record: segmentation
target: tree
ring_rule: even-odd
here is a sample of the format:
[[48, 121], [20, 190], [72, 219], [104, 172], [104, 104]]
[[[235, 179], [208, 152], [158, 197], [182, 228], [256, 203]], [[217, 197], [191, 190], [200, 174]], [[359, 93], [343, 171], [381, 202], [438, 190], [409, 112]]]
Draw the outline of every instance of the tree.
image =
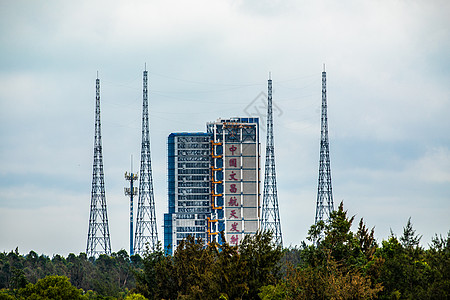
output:
[[[166, 284], [163, 290], [167, 293], [164, 298], [173, 299], [173, 288], [171, 264], [168, 257], [166, 258], [159, 242], [155, 249], [151, 251], [147, 248], [141, 263], [144, 267], [140, 270], [136, 270], [134, 274], [136, 281], [136, 286], [133, 291], [142, 295], [149, 299], [157, 299], [157, 296], [160, 295], [160, 286]], [[163, 276], [168, 276], [167, 281], [162, 280]], [[137, 256], [132, 256], [135, 261]]]
[[245, 237], [239, 246], [239, 251], [247, 272], [248, 272], [245, 282], [247, 283], [249, 291], [245, 298], [252, 299], [257, 299], [261, 288], [264, 286], [276, 284], [281, 279], [280, 262], [282, 255], [282, 249], [280, 245], [276, 245], [273, 240], [273, 236], [271, 232], [267, 231], [265, 232], [258, 232], [254, 235], [246, 235]]
[[374, 229], [369, 231], [361, 218], [358, 229], [356, 233], [351, 232], [351, 227], [354, 220], [354, 216], [348, 217], [341, 201], [338, 210], [331, 212], [329, 222], [320, 221], [316, 224], [311, 226], [307, 239], [314, 243], [309, 246], [305, 246], [302, 252], [302, 262], [314, 267], [323, 265], [327, 260], [329, 255], [343, 267], [352, 268], [354, 267], [362, 269], [366, 267], [369, 261], [372, 260], [377, 245], [374, 236]]
[[214, 244], [210, 244], [210, 249], [214, 250], [214, 253], [217, 258], [213, 268], [213, 273], [215, 277], [215, 281], [214, 285], [220, 293], [223, 299], [242, 299], [244, 295], [247, 295], [249, 291], [248, 278], [249, 271], [241, 253], [239, 253], [237, 246], [230, 246], [225, 240], [225, 234], [221, 232], [223, 244], [222, 245]]
[[127, 295], [124, 300], [146, 300], [146, 299], [143, 295], [139, 294], [132, 293], [132, 294]]
[[434, 296], [428, 297], [425, 296], [431, 285], [435, 280], [434, 276], [435, 272], [427, 261], [426, 251], [419, 246], [420, 236], [416, 235], [415, 231], [409, 218], [407, 223], [403, 230], [403, 235], [399, 240], [393, 233], [387, 241], [382, 241], [382, 246], [377, 251], [375, 255], [385, 260], [385, 262], [381, 269], [378, 281], [383, 283], [384, 289], [380, 294], [380, 299], [402, 298], [413, 299], [434, 299]]
[[375, 250], [377, 246], [373, 234], [373, 228], [370, 232], [361, 219], [357, 232], [353, 233], [350, 229], [355, 217], [348, 217], [342, 202], [337, 210], [332, 212], [329, 221], [325, 222], [321, 221], [310, 227], [308, 239], [314, 243], [310, 245], [303, 244], [300, 254], [300, 262], [297, 266], [291, 265], [283, 282], [272, 289], [265, 289], [262, 295], [264, 299], [276, 299], [277, 295], [285, 295], [287, 299], [374, 299], [382, 289], [381, 283], [376, 282], [372, 276], [384, 261], [380, 258], [374, 257]]
[[400, 241], [402, 245], [405, 249], [411, 250], [418, 247], [422, 236], [416, 235], [416, 233], [412, 226], [411, 220], [411, 216], [407, 222], [406, 227], [404, 227], [402, 237], [400, 237]]
[[214, 285], [216, 281], [214, 271], [214, 253], [210, 247], [204, 248], [203, 243], [200, 239], [196, 240], [191, 236], [189, 236], [179, 244], [176, 249], [173, 257], [174, 269], [176, 276], [178, 295], [190, 296], [196, 299], [205, 299], [211, 297], [216, 298], [214, 294], [218, 292]]
[[258, 299], [258, 293], [264, 285], [275, 284], [280, 275], [278, 264], [281, 256], [281, 248], [274, 245], [270, 233], [257, 233], [256, 235], [245, 237], [239, 248], [235, 246], [231, 246], [224, 241], [222, 245], [211, 243], [205, 247], [202, 241], [189, 236], [179, 244], [173, 256], [165, 256], [160, 246], [152, 251], [147, 252], [143, 260], [144, 269], [136, 274], [136, 288], [133, 292], [139, 293], [150, 299]]
[[11, 278], [10, 285], [11, 290], [23, 288], [28, 284], [28, 280], [26, 279], [24, 271], [20, 269], [16, 269], [14, 268], [12, 272], [13, 274]]
[[449, 231], [446, 238], [437, 235], [433, 238], [429, 249], [426, 253], [426, 260], [432, 270], [430, 276], [430, 282], [424, 294], [424, 298], [432, 299], [434, 297], [437, 299], [450, 299], [450, 231]]
[[82, 294], [82, 290], [77, 289], [71, 285], [68, 278], [64, 276], [48, 276], [43, 279], [41, 279], [35, 284], [28, 284], [26, 287], [19, 290], [18, 295], [27, 299], [60, 299], [64, 300], [75, 299], [86, 299]]

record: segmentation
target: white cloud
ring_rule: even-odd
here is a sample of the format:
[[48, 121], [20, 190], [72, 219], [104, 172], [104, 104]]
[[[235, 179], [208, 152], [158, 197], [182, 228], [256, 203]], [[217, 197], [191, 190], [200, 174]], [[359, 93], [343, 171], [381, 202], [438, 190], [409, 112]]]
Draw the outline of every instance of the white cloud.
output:
[[405, 171], [413, 176], [414, 176], [417, 181], [421, 181], [433, 183], [444, 184], [450, 184], [450, 149], [442, 147], [430, 149], [425, 153], [423, 157], [413, 163], [412, 166]]
[[[319, 152], [321, 84], [322, 62], [327, 66], [328, 110], [332, 173], [336, 204], [343, 198], [349, 211], [362, 216], [385, 237], [390, 226], [401, 229], [410, 215], [417, 220], [417, 231], [428, 236], [450, 225], [444, 220], [435, 226], [425, 221], [434, 215], [448, 212], [449, 153], [450, 143], [448, 139], [450, 104], [448, 47], [450, 43], [448, 1], [421, 2], [301, 1], [200, 1], [173, 1], [85, 1], [69, 3], [55, 1], [30, 3], [22, 1], [1, 4], [0, 41], [4, 46], [0, 51], [0, 130], [2, 141], [0, 148], [0, 174], [4, 183], [0, 187], [2, 228], [10, 228], [15, 218], [24, 218], [24, 224], [14, 233], [30, 243], [20, 243], [22, 249], [30, 248], [48, 253], [84, 250], [86, 239], [92, 160], [94, 122], [95, 72], [99, 70], [101, 80], [102, 126], [106, 189], [114, 251], [128, 246], [128, 204], [123, 192], [123, 173], [129, 169], [130, 153], [135, 155], [135, 169], [139, 168], [142, 68], [146, 61], [150, 79], [150, 129], [158, 223], [162, 225], [162, 214], [167, 210], [166, 157], [166, 139], [170, 132], [195, 130], [203, 132], [206, 122], [222, 117], [242, 115], [245, 108], [261, 91], [266, 91], [267, 74], [271, 70], [274, 83], [274, 101], [284, 113], [275, 118], [275, 139], [280, 206], [285, 242], [294, 244], [303, 239], [314, 218]], [[69, 238], [55, 245], [45, 234], [39, 242], [38, 233], [50, 230], [54, 236], [62, 236], [48, 224], [59, 224], [75, 202], [78, 206], [70, 228], [61, 225], [60, 230], [67, 230]], [[10, 205], [16, 201], [38, 208], [21, 210]], [[27, 237], [26, 226], [34, 226], [33, 237]], [[15, 244], [13, 231], [8, 237], [8, 248]], [[70, 204], [60, 206], [59, 201], [67, 197]], [[265, 133], [261, 132], [263, 150]]]

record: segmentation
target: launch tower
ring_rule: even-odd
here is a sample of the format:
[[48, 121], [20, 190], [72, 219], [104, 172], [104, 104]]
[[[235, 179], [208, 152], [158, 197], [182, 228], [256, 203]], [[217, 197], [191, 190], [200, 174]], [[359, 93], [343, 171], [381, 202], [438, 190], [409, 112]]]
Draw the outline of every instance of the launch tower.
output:
[[273, 233], [273, 237], [276, 244], [282, 246], [282, 234], [278, 203], [276, 177], [275, 164], [274, 147], [273, 124], [272, 99], [272, 81], [269, 76], [268, 85], [268, 99], [267, 122], [266, 156], [265, 165], [265, 175], [263, 197], [261, 227], [262, 230], [270, 231]]
[[141, 159], [139, 185], [139, 196], [138, 201], [136, 225], [134, 249], [134, 254], [143, 254], [147, 243], [150, 248], [151, 249], [157, 246], [158, 238], [156, 223], [155, 204], [154, 200], [152, 174], [150, 146], [149, 126], [148, 103], [148, 79], [147, 70], [144, 70], [143, 75], [143, 102], [142, 125]]
[[106, 201], [104, 183], [103, 160], [102, 151], [101, 128], [100, 113], [100, 81], [97, 74], [96, 85], [96, 97], [95, 120], [94, 156], [93, 165], [93, 171], [91, 197], [90, 212], [88, 235], [86, 252], [88, 257], [97, 257], [101, 254], [105, 254], [109, 255], [111, 253], [110, 236], [108, 222]]
[[315, 223], [316, 224], [320, 221], [325, 221], [329, 219], [331, 213], [334, 209], [332, 192], [331, 173], [329, 151], [328, 126], [327, 111], [327, 102], [326, 79], [325, 66], [322, 75], [322, 103], [321, 126], [320, 156], [317, 201]]

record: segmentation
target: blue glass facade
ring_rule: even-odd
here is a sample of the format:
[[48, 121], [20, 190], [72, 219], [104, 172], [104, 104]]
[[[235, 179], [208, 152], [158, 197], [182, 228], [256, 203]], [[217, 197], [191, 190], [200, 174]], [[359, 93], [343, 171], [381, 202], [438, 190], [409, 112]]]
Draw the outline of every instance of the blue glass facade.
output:
[[204, 133], [193, 133], [183, 132], [169, 134], [168, 141], [168, 211], [164, 216], [164, 246], [166, 255], [171, 255], [180, 241], [190, 235], [196, 238], [200, 238], [206, 243], [207, 237], [206, 232], [207, 222], [207, 218], [210, 214], [210, 142], [211, 138], [210, 134]]

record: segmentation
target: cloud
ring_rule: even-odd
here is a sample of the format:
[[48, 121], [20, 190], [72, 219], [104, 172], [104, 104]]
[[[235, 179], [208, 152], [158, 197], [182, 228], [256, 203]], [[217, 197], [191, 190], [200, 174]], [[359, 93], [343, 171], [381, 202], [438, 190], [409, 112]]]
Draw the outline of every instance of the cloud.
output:
[[418, 181], [422, 181], [439, 184], [450, 184], [450, 149], [442, 147], [436, 148], [428, 149], [426, 153], [421, 158], [414, 162], [410, 168], [408, 168], [407, 172], [414, 175]]
[[[25, 222], [15, 231], [0, 231], [0, 246], [8, 251], [20, 243], [20, 249], [32, 248], [45, 253], [83, 251], [85, 247], [91, 186], [94, 125], [95, 78], [98, 70], [101, 81], [102, 132], [106, 190], [111, 228], [113, 250], [128, 249], [128, 200], [123, 194], [123, 173], [130, 169], [130, 154], [134, 155], [135, 171], [139, 166], [142, 89], [142, 72], [145, 62], [149, 71], [151, 145], [158, 224], [162, 226], [162, 214], [167, 210], [166, 141], [169, 132], [204, 131], [206, 122], [219, 118], [243, 115], [245, 107], [262, 92], [266, 92], [268, 72], [272, 72], [274, 101], [284, 114], [275, 118], [275, 150], [282, 224], [285, 244], [296, 244], [304, 238], [314, 218], [318, 174], [322, 64], [326, 62], [331, 166], [336, 204], [343, 199], [349, 211], [365, 218], [369, 226], [376, 225], [380, 239], [388, 235], [390, 226], [398, 232], [411, 215], [417, 226], [417, 232], [429, 236], [450, 226], [444, 213], [448, 211], [448, 185], [450, 89], [448, 85], [450, 60], [447, 51], [450, 44], [448, 1], [421, 2], [301, 1], [199, 1], [192, 2], [172, 1], [80, 1], [76, 3], [15, 1], [2, 3], [0, 11], [0, 88], [0, 212], [1, 228], [11, 228], [17, 217]], [[67, 230], [67, 239], [53, 228], [54, 224], [62, 224], [58, 230]], [[53, 244], [46, 232], [62, 238]], [[61, 218], [73, 209], [75, 213], [67, 220]], [[265, 134], [260, 132], [263, 151]], [[30, 237], [26, 227], [33, 228]], [[440, 222], [431, 224], [431, 217]]]

